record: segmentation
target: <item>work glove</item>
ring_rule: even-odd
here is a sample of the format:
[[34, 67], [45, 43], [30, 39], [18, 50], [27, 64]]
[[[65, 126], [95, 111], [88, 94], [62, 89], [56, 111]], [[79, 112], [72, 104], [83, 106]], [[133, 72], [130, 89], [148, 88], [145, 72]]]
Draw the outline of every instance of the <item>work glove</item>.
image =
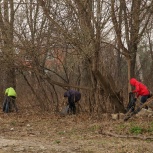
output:
[[137, 100], [137, 98], [134, 98], [135, 103]]

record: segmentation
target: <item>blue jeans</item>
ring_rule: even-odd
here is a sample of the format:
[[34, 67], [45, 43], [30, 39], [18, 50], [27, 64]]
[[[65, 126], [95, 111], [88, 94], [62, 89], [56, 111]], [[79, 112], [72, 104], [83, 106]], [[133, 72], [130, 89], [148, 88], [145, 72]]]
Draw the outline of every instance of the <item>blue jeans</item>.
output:
[[3, 103], [3, 112], [8, 113], [12, 111], [12, 107], [14, 107], [17, 113], [18, 111], [18, 110], [15, 100], [16, 98], [12, 96], [9, 97], [8, 95], [6, 98], [5, 96], [5, 99]]
[[3, 112], [8, 113], [10, 112], [11, 105], [8, 97], [5, 97], [5, 99], [3, 103]]
[[144, 103], [147, 101], [148, 97], [148, 95], [144, 96], [141, 97], [141, 102]]

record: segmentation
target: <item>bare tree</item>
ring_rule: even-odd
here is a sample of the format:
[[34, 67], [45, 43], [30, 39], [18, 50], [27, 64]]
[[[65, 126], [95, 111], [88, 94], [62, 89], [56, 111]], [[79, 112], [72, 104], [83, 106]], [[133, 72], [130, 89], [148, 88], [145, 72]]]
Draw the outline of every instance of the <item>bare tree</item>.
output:
[[[128, 80], [129, 82], [130, 78], [135, 76], [136, 55], [137, 51], [138, 45], [145, 31], [150, 19], [152, 14], [152, 10], [153, 2], [152, 0], [148, 1], [147, 0], [143, 1], [139, 0], [133, 0], [126, 2], [128, 1], [122, 0], [111, 0], [111, 12], [112, 20], [117, 38], [118, 45], [121, 50], [127, 61], [128, 67]], [[129, 84], [128, 92], [129, 91], [131, 91], [131, 88]]]
[[[3, 63], [3, 70], [9, 74], [6, 82], [11, 83], [22, 78], [27, 83], [31, 90], [32, 95], [36, 97], [35, 101], [44, 110], [54, 110], [59, 111], [63, 90], [73, 88], [80, 91], [85, 95], [83, 104], [85, 110], [92, 112], [96, 112], [100, 114], [103, 112], [119, 112], [124, 111], [123, 96], [121, 95], [120, 88], [123, 84], [120, 80], [121, 77], [124, 82], [127, 73], [125, 59], [126, 59], [128, 67], [128, 79], [133, 76], [135, 71], [136, 55], [141, 39], [142, 39], [151, 17], [152, 1], [128, 1], [113, 0], [109, 2], [97, 0], [64, 0], [60, 1], [48, 0], [40, 0], [34, 1], [30, 0], [26, 1], [22, 0], [17, 3], [8, 0], [4, 0], [1, 4], [0, 25], [1, 31], [1, 63]], [[18, 75], [16, 79], [15, 80], [15, 71]], [[120, 85], [116, 84], [120, 81]], [[142, 65], [141, 60], [140, 58], [140, 64]], [[8, 66], [11, 62], [11, 67]]]
[[[1, 48], [1, 62], [2, 68], [1, 66], [2, 83], [1, 81], [2, 91], [3, 89], [2, 93], [4, 93], [4, 89], [10, 86], [16, 87], [16, 82], [15, 67], [14, 63], [15, 51], [13, 45], [14, 27], [14, 13], [15, 13], [13, 1], [9, 0], [3, 0], [0, 5], [0, 24], [1, 40], [1, 44], [0, 42]], [[1, 97], [3, 97], [2, 95]]]
[[[102, 88], [105, 93], [105, 96], [109, 99], [113, 109], [114, 107], [116, 112], [125, 110], [124, 109], [123, 104], [121, 99], [122, 99], [118, 93], [118, 91], [115, 86], [113, 78], [112, 79], [111, 74], [107, 74], [107, 76], [103, 76], [99, 69], [100, 59], [99, 52], [100, 54], [101, 48], [101, 43], [102, 31], [105, 27], [106, 23], [110, 20], [109, 19], [110, 16], [106, 13], [106, 17], [104, 19], [102, 13], [104, 8], [103, 7], [108, 10], [108, 5], [102, 1], [83, 1], [77, 0], [71, 1], [73, 0], [64, 1], [60, 2], [73, 9], [71, 9], [71, 14], [73, 18], [71, 21], [77, 21], [76, 24], [75, 24], [70, 27], [66, 29], [65, 30], [66, 24], [63, 24], [62, 19], [59, 21], [57, 17], [50, 9], [47, 5], [44, 0], [39, 0], [40, 4], [42, 7], [44, 12], [49, 20], [57, 27], [64, 38], [73, 45], [74, 48], [79, 52], [82, 57], [88, 61], [88, 65], [90, 69], [90, 77], [92, 82], [91, 87], [94, 89], [92, 94], [90, 95], [92, 104], [90, 105], [94, 105], [98, 104], [99, 106], [99, 99], [97, 99], [99, 92], [99, 86]], [[70, 15], [68, 19], [70, 20]], [[108, 71], [103, 70], [106, 72]]]

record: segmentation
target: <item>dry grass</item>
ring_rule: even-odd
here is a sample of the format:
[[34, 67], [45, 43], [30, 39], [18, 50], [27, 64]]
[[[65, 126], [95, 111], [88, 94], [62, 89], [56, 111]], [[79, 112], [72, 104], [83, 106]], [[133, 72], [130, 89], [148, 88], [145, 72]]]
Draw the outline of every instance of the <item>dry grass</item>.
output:
[[[128, 122], [108, 120], [99, 120], [87, 115], [83, 114], [61, 117], [58, 115], [47, 113], [39, 113], [35, 114], [31, 111], [29, 112], [25, 112], [5, 114], [1, 112], [0, 115], [0, 125], [1, 123], [0, 132], [0, 137], [2, 138], [0, 144], [0, 151], [6, 152], [5, 151], [6, 148], [8, 153], [14, 152], [13, 149], [15, 147], [21, 147], [25, 148], [19, 152], [35, 152], [58, 153], [129, 153], [139, 153], [143, 152], [147, 153], [151, 153], [153, 149], [152, 142], [151, 140], [148, 141], [144, 140], [129, 138], [119, 138], [100, 134], [100, 130], [102, 129], [108, 132], [111, 132], [120, 135], [137, 135], [142, 137], [145, 136], [153, 136], [153, 122], [151, 118], [133, 119], [129, 120]], [[13, 146], [8, 140], [11, 140], [15, 142]], [[7, 140], [7, 147], [2, 142]]]

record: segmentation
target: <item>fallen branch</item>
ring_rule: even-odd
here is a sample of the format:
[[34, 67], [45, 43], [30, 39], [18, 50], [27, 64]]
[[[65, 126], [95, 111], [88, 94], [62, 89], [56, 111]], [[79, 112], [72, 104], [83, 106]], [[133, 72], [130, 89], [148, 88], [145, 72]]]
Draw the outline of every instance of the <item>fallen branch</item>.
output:
[[131, 110], [127, 113], [125, 114], [124, 121], [126, 121], [131, 118], [131, 117], [135, 115], [139, 112], [142, 111], [140, 110], [146, 106], [149, 106], [153, 101], [153, 97], [150, 98], [146, 101], [148, 102], [146, 102], [142, 105], [139, 106], [135, 111], [131, 112]]
[[113, 137], [120, 138], [131, 138], [135, 139], [148, 140], [153, 140], [153, 137], [137, 136], [125, 135], [119, 135], [114, 133], [108, 132], [102, 130], [98, 133], [100, 134]]

